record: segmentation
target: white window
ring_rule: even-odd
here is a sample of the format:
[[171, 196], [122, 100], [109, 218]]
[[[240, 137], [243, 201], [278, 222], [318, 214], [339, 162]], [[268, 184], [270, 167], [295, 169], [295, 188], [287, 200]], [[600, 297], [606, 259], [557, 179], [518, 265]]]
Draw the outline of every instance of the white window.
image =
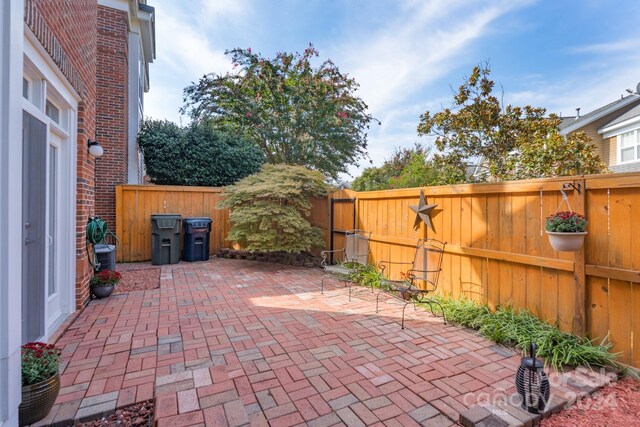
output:
[[29, 96], [30, 90], [30, 84], [29, 80], [24, 77], [23, 78], [23, 82], [22, 93], [24, 98], [28, 100], [30, 99], [30, 94]]
[[619, 163], [624, 163], [640, 161], [640, 129], [636, 129], [628, 132], [623, 133], [618, 136], [618, 147]]
[[49, 100], [47, 100], [46, 103], [45, 109], [45, 113], [49, 118], [55, 122], [55, 123], [60, 124], [60, 109], [53, 103]]

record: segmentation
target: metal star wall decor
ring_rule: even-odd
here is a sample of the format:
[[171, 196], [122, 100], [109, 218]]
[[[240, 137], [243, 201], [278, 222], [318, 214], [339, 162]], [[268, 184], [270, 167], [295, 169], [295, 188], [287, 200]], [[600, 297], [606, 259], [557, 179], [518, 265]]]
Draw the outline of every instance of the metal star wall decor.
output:
[[414, 230], [418, 230], [421, 222], [424, 222], [431, 230], [435, 232], [435, 230], [430, 216], [432, 211], [439, 205], [435, 204], [426, 204], [424, 194], [422, 190], [420, 192], [420, 198], [419, 205], [415, 206], [409, 206], [410, 209], [416, 212], [416, 216], [414, 224]]

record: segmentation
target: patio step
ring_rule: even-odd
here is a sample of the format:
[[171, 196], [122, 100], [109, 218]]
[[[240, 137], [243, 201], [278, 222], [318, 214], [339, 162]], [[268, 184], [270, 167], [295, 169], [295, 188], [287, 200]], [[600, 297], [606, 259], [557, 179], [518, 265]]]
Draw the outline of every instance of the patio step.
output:
[[549, 375], [551, 386], [551, 395], [546, 409], [542, 415], [530, 413], [522, 409], [520, 396], [516, 393], [509, 395], [498, 395], [491, 398], [483, 399], [465, 411], [460, 413], [459, 422], [466, 427], [530, 427], [540, 424], [541, 420], [570, 407], [579, 400], [594, 393], [618, 379], [618, 372], [608, 368], [603, 368], [596, 372], [582, 366], [567, 372], [554, 372]]

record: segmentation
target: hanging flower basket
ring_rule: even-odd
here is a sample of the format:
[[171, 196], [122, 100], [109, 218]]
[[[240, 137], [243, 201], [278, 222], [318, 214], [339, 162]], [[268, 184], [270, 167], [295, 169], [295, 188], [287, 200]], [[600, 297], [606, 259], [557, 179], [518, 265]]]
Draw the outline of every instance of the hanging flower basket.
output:
[[551, 245], [555, 250], [560, 251], [579, 251], [583, 245], [585, 237], [589, 232], [554, 232], [546, 231], [549, 237], [549, 241]]
[[568, 212], [557, 212], [546, 219], [546, 233], [548, 234], [550, 243], [553, 248], [558, 251], [579, 251], [583, 245], [585, 236], [589, 233], [586, 231], [587, 222], [585, 217], [579, 214], [570, 211]]

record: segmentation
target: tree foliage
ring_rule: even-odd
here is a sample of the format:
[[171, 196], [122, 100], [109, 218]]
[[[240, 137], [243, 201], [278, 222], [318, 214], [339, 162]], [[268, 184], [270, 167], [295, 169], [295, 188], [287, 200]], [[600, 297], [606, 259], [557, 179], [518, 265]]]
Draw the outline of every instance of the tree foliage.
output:
[[306, 251], [316, 247], [322, 247], [324, 243], [321, 230], [311, 225], [307, 219], [311, 212], [311, 198], [327, 196], [329, 189], [321, 173], [299, 166], [266, 164], [260, 172], [250, 176], [225, 189], [225, 199], [219, 203], [219, 208], [231, 208], [230, 218], [232, 225], [228, 236], [229, 240], [237, 242], [245, 249], [264, 252], [281, 251], [292, 253]]
[[405, 188], [435, 185], [440, 183], [440, 175], [433, 162], [429, 157], [429, 149], [421, 144], [417, 144], [413, 147], [409, 148], [396, 148], [394, 152], [390, 158], [385, 160], [382, 166], [366, 168], [361, 175], [354, 180], [352, 184], [352, 188], [357, 191], [367, 191], [400, 188]]
[[[417, 134], [435, 136], [435, 143], [440, 153], [433, 158], [437, 164], [449, 166], [446, 178], [450, 183], [464, 182], [469, 179], [466, 171], [469, 163], [480, 162], [486, 169], [485, 179], [496, 181], [512, 179], [554, 176], [558, 174], [577, 174], [602, 172], [606, 169], [595, 154], [593, 146], [584, 134], [576, 133], [567, 137], [567, 144], [561, 143], [564, 138], [557, 133], [560, 120], [556, 115], [546, 115], [546, 109], [527, 105], [523, 107], [509, 105], [503, 106], [493, 92], [495, 84], [490, 78], [490, 69], [487, 63], [473, 68], [472, 73], [454, 95], [453, 106], [433, 115], [428, 111], [421, 115]], [[555, 167], [540, 167], [540, 158], [553, 158]], [[572, 163], [569, 167], [560, 166], [562, 162]]]
[[240, 132], [262, 150], [268, 162], [301, 165], [335, 178], [338, 174], [347, 172], [347, 167], [366, 157], [367, 139], [366, 131], [374, 118], [367, 113], [367, 105], [355, 95], [358, 85], [355, 80], [342, 73], [330, 59], [313, 68], [312, 59], [319, 56], [318, 51], [310, 45], [302, 54], [278, 53], [275, 58], [266, 58], [247, 49], [236, 49], [226, 52], [232, 59], [236, 71], [223, 75], [211, 74], [203, 76], [198, 82], [187, 87], [184, 92], [185, 105], [181, 111], [188, 112], [194, 120], [209, 119], [217, 126]]
[[545, 140], [538, 140], [520, 147], [519, 152], [519, 161], [514, 174], [517, 179], [524, 179], [544, 177], [563, 176], [604, 173], [608, 171], [606, 164], [602, 162], [595, 152], [590, 138], [583, 132], [577, 132], [565, 138], [556, 131], [552, 131]]
[[264, 156], [255, 146], [242, 137], [215, 130], [205, 122], [192, 124], [186, 127], [181, 127], [170, 121], [146, 120], [141, 125], [137, 140], [139, 146], [144, 156], [146, 171], [153, 183], [166, 185], [221, 186], [229, 185], [248, 175], [257, 172], [264, 161]]

